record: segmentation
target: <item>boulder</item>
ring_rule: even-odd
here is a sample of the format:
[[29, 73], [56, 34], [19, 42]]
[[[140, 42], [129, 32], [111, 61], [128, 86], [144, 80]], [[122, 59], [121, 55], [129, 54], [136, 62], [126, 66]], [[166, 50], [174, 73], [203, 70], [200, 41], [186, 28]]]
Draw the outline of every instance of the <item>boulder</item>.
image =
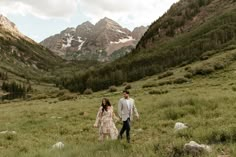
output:
[[58, 142], [51, 147], [54, 149], [63, 149], [64, 148], [64, 144], [62, 142]]
[[189, 127], [185, 124], [180, 122], [177, 122], [174, 127], [175, 131], [176, 131], [188, 128]]
[[11, 131], [5, 130], [7, 131], [1, 131], [0, 134], [16, 134], [16, 131]]
[[184, 150], [185, 152], [194, 156], [198, 156], [200, 154], [204, 152], [210, 152], [212, 151], [210, 146], [202, 144], [199, 144], [194, 141], [192, 141], [184, 145]]

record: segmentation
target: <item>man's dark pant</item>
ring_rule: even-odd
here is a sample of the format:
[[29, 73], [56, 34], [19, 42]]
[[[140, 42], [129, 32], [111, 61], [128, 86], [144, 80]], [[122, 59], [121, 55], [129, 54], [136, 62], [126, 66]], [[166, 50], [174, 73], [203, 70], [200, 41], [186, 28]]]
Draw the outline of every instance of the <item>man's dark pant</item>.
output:
[[123, 133], [126, 131], [126, 137], [128, 142], [130, 142], [130, 118], [129, 118], [125, 121], [123, 121], [123, 126], [120, 132], [120, 137], [122, 138]]

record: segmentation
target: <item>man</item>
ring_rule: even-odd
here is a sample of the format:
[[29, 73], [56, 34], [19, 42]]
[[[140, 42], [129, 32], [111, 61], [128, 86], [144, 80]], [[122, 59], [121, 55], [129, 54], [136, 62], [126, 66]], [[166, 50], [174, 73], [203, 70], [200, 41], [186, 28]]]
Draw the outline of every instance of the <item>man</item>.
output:
[[125, 131], [126, 131], [126, 134], [127, 142], [130, 143], [130, 121], [134, 120], [133, 119], [133, 113], [135, 113], [135, 117], [136, 115], [137, 119], [139, 119], [139, 115], [137, 109], [135, 105], [135, 103], [134, 99], [130, 98], [129, 95], [129, 91], [125, 90], [123, 93], [124, 98], [122, 98], [119, 100], [118, 107], [118, 112], [119, 116], [122, 120], [123, 122], [123, 126], [119, 134], [118, 139], [122, 139], [122, 136]]

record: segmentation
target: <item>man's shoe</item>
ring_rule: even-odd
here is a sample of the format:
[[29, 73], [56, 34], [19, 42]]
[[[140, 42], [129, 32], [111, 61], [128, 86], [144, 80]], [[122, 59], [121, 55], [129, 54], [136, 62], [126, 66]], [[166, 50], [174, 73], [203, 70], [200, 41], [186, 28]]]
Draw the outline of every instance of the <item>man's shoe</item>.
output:
[[127, 139], [127, 143], [130, 143], [130, 139]]

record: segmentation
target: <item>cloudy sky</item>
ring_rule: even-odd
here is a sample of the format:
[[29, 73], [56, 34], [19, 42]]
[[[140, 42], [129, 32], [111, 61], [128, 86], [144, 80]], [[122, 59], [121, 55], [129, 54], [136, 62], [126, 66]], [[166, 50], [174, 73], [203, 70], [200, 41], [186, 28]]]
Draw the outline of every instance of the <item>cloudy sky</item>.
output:
[[131, 30], [137, 26], [145, 25], [143, 26], [149, 25], [155, 20], [168, 10], [171, 5], [180, 0], [111, 0], [37, 0], [0, 0], [0, 13], [8, 17], [12, 21], [16, 24], [19, 30], [26, 35], [39, 42], [47, 37], [57, 33], [68, 27], [75, 27], [80, 24], [86, 21], [90, 21], [95, 24], [99, 19], [105, 17], [111, 18], [123, 26]]

